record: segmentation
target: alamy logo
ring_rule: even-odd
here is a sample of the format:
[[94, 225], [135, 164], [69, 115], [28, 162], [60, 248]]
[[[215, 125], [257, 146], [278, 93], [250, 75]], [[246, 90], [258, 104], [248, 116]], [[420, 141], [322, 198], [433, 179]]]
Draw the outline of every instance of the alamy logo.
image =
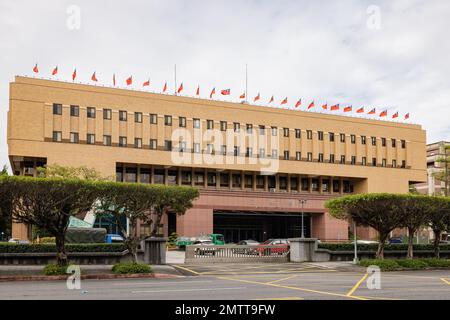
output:
[[377, 266], [372, 265], [367, 268], [367, 272], [368, 276], [366, 282], [367, 288], [370, 290], [377, 290], [381, 289], [381, 272], [379, 267]]
[[79, 265], [69, 265], [66, 271], [66, 273], [71, 274], [67, 279], [66, 281], [67, 289], [72, 290], [77, 290], [81, 289], [81, 270]]

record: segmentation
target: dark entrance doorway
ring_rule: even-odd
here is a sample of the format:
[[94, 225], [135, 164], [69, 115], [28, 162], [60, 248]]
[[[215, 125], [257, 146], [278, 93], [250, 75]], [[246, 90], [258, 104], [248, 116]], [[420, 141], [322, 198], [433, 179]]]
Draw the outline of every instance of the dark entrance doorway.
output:
[[[252, 239], [261, 242], [271, 238], [292, 238], [301, 236], [301, 213], [295, 213], [261, 212], [246, 212], [214, 211], [213, 222], [213, 227], [214, 233], [224, 234], [225, 243], [236, 243], [242, 240]], [[310, 237], [310, 214], [305, 213], [304, 218], [304, 229], [305, 237]]]

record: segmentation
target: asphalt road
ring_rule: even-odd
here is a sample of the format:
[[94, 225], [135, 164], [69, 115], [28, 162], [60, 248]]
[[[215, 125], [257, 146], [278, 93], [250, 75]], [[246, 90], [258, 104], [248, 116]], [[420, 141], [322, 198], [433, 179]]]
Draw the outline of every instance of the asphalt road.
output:
[[65, 281], [7, 282], [0, 283], [0, 299], [146, 299], [177, 300], [181, 299], [194, 300], [215, 299], [219, 300], [248, 299], [286, 299], [290, 300], [345, 299], [367, 300], [378, 299], [443, 299], [450, 300], [450, 271], [444, 270], [396, 272], [381, 273], [380, 281], [381, 289], [367, 289], [367, 281], [371, 278], [363, 271], [340, 271], [329, 268], [316, 268], [312, 265], [295, 266], [288, 264], [277, 269], [276, 265], [264, 266], [260, 264], [237, 267], [220, 265], [195, 270], [193, 266], [183, 266], [199, 275], [167, 279], [82, 280], [80, 290], [68, 290]]

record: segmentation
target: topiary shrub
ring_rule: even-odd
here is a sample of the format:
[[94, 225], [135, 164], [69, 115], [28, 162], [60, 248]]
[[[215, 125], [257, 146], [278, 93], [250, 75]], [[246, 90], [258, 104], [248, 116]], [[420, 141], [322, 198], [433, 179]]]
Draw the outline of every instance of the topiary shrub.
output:
[[66, 272], [68, 266], [63, 266], [55, 264], [49, 264], [45, 266], [43, 270], [44, 275], [64, 275], [68, 274]]
[[449, 268], [450, 266], [450, 260], [446, 259], [428, 258], [424, 259], [422, 259], [420, 260], [424, 262], [429, 266], [427, 267], [440, 268]]
[[360, 266], [367, 267], [374, 265], [379, 267], [381, 271], [392, 271], [401, 269], [401, 266], [394, 260], [390, 260], [370, 259], [364, 259], [366, 260], [362, 260], [358, 263]]
[[113, 273], [118, 274], [134, 274], [147, 273], [151, 273], [152, 271], [151, 266], [141, 263], [134, 263], [130, 262], [128, 263], [119, 263], [113, 266], [112, 271]]

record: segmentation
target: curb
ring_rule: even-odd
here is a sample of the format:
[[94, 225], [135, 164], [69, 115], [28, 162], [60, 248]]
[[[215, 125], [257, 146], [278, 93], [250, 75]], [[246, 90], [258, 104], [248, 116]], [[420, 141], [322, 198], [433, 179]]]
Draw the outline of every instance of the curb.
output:
[[[120, 279], [150, 278], [163, 279], [179, 278], [183, 276], [167, 274], [152, 273], [148, 274], [101, 274], [81, 275], [80, 280], [97, 280]], [[32, 275], [28, 276], [0, 276], [0, 282], [15, 281], [50, 281], [67, 280], [70, 275], [55, 275], [51, 276], [39, 275]]]

